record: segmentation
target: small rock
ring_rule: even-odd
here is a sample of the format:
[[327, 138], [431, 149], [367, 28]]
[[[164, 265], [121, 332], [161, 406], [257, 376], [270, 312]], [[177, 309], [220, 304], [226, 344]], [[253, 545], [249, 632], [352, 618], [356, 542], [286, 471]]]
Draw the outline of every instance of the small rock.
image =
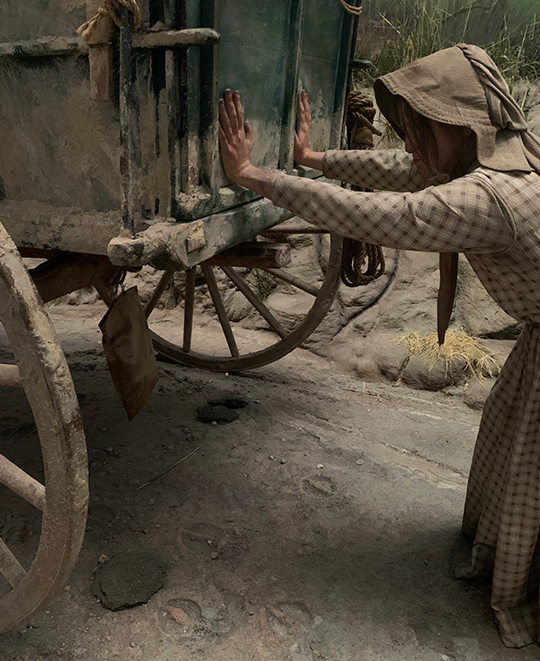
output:
[[240, 398], [234, 397], [225, 397], [223, 398], [208, 400], [209, 405], [214, 407], [218, 406], [222, 406], [231, 409], [238, 409], [247, 407], [250, 403], [248, 401]]
[[170, 607], [169, 612], [174, 621], [178, 624], [183, 627], [188, 627], [191, 623], [191, 619], [188, 615], [182, 608], [178, 607]]
[[218, 422], [217, 424], [217, 421], [214, 420], [211, 422], [212, 426], [217, 426]]
[[317, 464], [316, 468], [319, 469], [324, 469], [324, 465], [322, 464]]
[[296, 552], [296, 554], [298, 557], [302, 557], [304, 554], [303, 550], [302, 549], [298, 549]]
[[355, 463], [357, 464], [355, 465], [362, 466], [364, 463], [365, 462], [361, 459], [357, 459]]
[[287, 461], [283, 458], [280, 459], [280, 464], [285, 464], [286, 462]]
[[252, 609], [251, 608], [248, 612], [249, 615], [251, 616], [255, 615], [255, 611]]
[[101, 600], [102, 605], [109, 610], [116, 611], [142, 604], [147, 603], [152, 595], [162, 588], [165, 581], [166, 569], [162, 560], [152, 554], [144, 552], [131, 552], [115, 558], [106, 563], [100, 564], [96, 570], [93, 591], [94, 596]]
[[213, 544], [213, 540], [207, 540], [207, 542], [208, 546], [212, 546]]
[[219, 557], [219, 553], [214, 551], [210, 554], [210, 558], [213, 560], [215, 560]]
[[115, 449], [111, 446], [110, 446], [106, 448], [106, 450], [108, 453], [112, 453], [114, 450]]
[[99, 557], [98, 562], [101, 564], [107, 562], [109, 559], [108, 555], [102, 554]]
[[270, 455], [268, 456], [269, 460], [274, 460], [275, 458], [275, 456], [274, 455]]
[[101, 431], [104, 433], [108, 431], [108, 428], [106, 427], [102, 427]]

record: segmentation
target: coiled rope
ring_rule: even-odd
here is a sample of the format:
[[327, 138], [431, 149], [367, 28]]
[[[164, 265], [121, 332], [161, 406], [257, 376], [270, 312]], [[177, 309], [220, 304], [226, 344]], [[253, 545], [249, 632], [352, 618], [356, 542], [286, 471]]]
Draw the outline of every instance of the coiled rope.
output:
[[141, 23], [141, 10], [136, 0], [104, 0], [102, 6], [100, 6], [95, 16], [90, 19], [78, 28], [77, 33], [86, 41], [91, 41], [96, 30], [101, 23], [103, 19], [107, 18], [111, 19], [119, 27], [122, 25], [118, 14], [124, 6], [132, 13], [133, 21], [132, 30], [139, 30]]
[[340, 3], [347, 12], [354, 15], [359, 16], [362, 12], [362, 7], [360, 6], [354, 6], [349, 4], [344, 0], [340, 0]]
[[[383, 252], [380, 246], [365, 243], [346, 237], [344, 241], [341, 269], [341, 280], [347, 287], [356, 287], [369, 284], [382, 275], [385, 270], [385, 261]], [[346, 120], [349, 149], [359, 150], [374, 149], [373, 135], [383, 135], [372, 123], [376, 113], [372, 100], [369, 96], [358, 91], [351, 91], [349, 95]], [[353, 190], [366, 190], [359, 187], [352, 186]], [[364, 271], [362, 270], [367, 261], [367, 266]]]

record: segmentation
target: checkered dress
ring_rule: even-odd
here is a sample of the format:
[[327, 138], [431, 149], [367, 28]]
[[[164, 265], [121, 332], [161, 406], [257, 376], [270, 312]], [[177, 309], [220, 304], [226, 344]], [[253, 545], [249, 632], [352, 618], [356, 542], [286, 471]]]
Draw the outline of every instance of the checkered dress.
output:
[[356, 239], [398, 249], [440, 252], [463, 252], [488, 292], [509, 315], [527, 324], [501, 372], [484, 409], [470, 475], [462, 531], [475, 540], [470, 565], [459, 572], [463, 578], [492, 574], [492, 604], [505, 646], [521, 647], [539, 639], [540, 519], [540, 177], [537, 173], [499, 172], [479, 166], [450, 183], [424, 188], [409, 154], [399, 150], [382, 151], [327, 151], [323, 164], [325, 177], [376, 190], [372, 193], [348, 191], [336, 185], [277, 174], [273, 186], [273, 203], [321, 227]]

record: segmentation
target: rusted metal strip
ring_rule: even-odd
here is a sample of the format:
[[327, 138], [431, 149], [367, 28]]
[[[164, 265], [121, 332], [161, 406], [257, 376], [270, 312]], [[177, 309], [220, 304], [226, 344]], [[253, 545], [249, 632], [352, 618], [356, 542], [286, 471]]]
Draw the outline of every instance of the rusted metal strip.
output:
[[22, 566], [2, 539], [0, 539], [0, 572], [13, 588], [17, 587], [26, 576], [26, 572]]
[[19, 370], [17, 365], [5, 364], [0, 364], [0, 386], [11, 387], [23, 387], [20, 378]]
[[0, 454], [0, 482], [16, 493], [39, 510], [43, 511], [45, 507], [45, 487], [4, 456]]

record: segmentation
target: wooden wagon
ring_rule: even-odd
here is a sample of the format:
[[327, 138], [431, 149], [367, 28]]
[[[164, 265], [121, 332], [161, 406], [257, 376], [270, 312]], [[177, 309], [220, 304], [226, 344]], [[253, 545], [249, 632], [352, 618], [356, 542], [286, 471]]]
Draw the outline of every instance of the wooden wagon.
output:
[[[341, 238], [332, 236], [325, 279], [317, 286], [303, 281], [285, 269], [291, 257], [288, 246], [271, 242], [290, 233], [317, 231], [288, 225], [270, 229], [288, 218], [282, 210], [225, 180], [220, 164], [217, 137], [217, 102], [225, 87], [240, 90], [257, 137], [254, 163], [292, 172], [296, 93], [301, 86], [309, 90], [315, 109], [314, 148], [339, 147], [355, 17], [337, 0], [145, 0], [140, 3], [140, 20], [117, 0], [101, 3], [96, 0], [31, 0], [0, 3], [0, 318], [13, 353], [14, 363], [0, 365], [0, 385], [24, 387], [33, 413], [41, 445], [45, 479], [44, 485], [0, 454], [0, 482], [42, 512], [40, 546], [30, 567], [24, 567], [0, 538], [0, 570], [6, 585], [0, 596], [0, 633], [21, 625], [43, 608], [64, 585], [80, 551], [86, 522], [88, 495], [86, 444], [78, 404], [68, 366], [43, 303], [92, 284], [106, 301], [111, 298], [110, 284], [122, 270], [150, 264], [163, 273], [145, 311], [149, 317], [176, 273], [185, 272], [183, 341], [177, 345], [153, 331], [154, 348], [177, 362], [224, 371], [261, 366], [288, 353], [309, 336], [330, 309], [339, 281]], [[296, 328], [286, 331], [235, 268], [257, 267], [313, 296], [313, 306]], [[220, 269], [265, 319], [276, 335], [275, 343], [259, 351], [239, 350], [221, 298], [213, 269]], [[216, 355], [193, 351], [192, 340], [196, 268], [202, 271], [226, 339], [227, 353]], [[81, 38], [75, 30], [98, 11], [105, 16]], [[45, 260], [29, 272], [23, 259], [34, 256]]]

